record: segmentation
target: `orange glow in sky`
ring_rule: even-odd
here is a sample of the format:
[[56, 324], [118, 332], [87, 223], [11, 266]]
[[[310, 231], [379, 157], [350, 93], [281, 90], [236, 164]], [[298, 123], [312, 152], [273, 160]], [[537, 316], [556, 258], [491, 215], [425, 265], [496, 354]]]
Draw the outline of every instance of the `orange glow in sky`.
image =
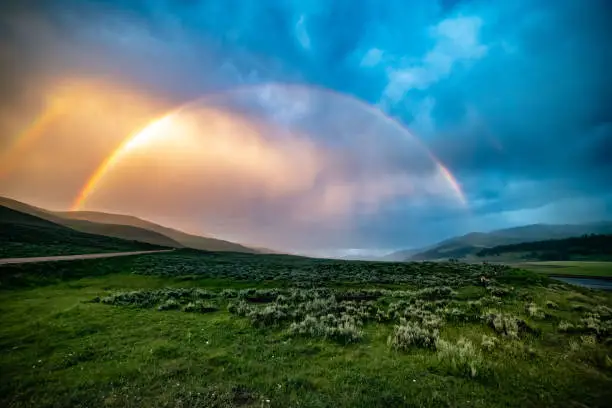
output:
[[[287, 97], [304, 102], [313, 93], [330, 100], [346, 111], [333, 128], [345, 133], [331, 133], [331, 137], [338, 137], [339, 144], [333, 147], [311, 130], [296, 130], [274, 121], [222, 106], [214, 97], [168, 110], [169, 105], [135, 90], [98, 81], [72, 80], [55, 85], [47, 91], [48, 108], [4, 149], [2, 171], [12, 176], [0, 181], [0, 193], [53, 208], [89, 209], [131, 214], [150, 219], [180, 220], [182, 227], [194, 232], [237, 239], [244, 235], [249, 243], [279, 246], [288, 234], [308, 234], [311, 228], [347, 229], [357, 214], [374, 214], [387, 203], [400, 199], [421, 206], [431, 202], [465, 206], [465, 198], [454, 176], [401, 126], [372, 107], [345, 96], [296, 86], [278, 87]], [[398, 140], [402, 149], [430, 166], [429, 174], [394, 170], [387, 165], [382, 139], [387, 133]], [[275, 93], [252, 87], [219, 96], [237, 102], [261, 97], [268, 101]], [[281, 105], [284, 115], [293, 113], [284, 100], [274, 101], [276, 110]], [[353, 116], [376, 126], [361, 126], [352, 123]], [[43, 196], [47, 202], [38, 202], [35, 198]]]

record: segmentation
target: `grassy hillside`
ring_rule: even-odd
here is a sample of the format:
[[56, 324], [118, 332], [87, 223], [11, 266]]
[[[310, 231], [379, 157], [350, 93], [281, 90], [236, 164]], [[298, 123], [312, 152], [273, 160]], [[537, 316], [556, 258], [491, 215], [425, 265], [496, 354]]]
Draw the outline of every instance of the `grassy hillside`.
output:
[[[451, 238], [420, 250], [411, 250], [403, 260], [434, 260], [454, 258], [466, 258], [475, 255], [484, 249], [502, 245], [509, 245], [544, 240], [568, 238], [585, 234], [612, 234], [612, 222], [603, 221], [594, 223], [578, 224], [536, 224], [498, 230], [486, 233], [474, 232], [458, 237]], [[400, 251], [387, 256], [391, 259], [396, 259], [404, 251]]]
[[136, 217], [123, 215], [89, 211], [75, 211], [73, 212], [56, 212], [56, 214], [64, 218], [75, 220], [83, 220], [105, 224], [118, 224], [129, 225], [142, 228], [162, 234], [172, 239], [183, 246], [201, 250], [216, 251], [244, 252], [249, 253], [257, 253], [257, 250], [235, 243], [217, 239], [188, 234], [178, 230], [162, 226]]
[[518, 244], [497, 246], [492, 248], [483, 249], [477, 253], [478, 257], [488, 258], [514, 256], [523, 260], [550, 261], [587, 260], [601, 260], [612, 261], [612, 235], [594, 235], [588, 235], [563, 239], [528, 242]]
[[38, 217], [11, 209], [0, 205], [0, 258], [64, 255], [91, 253], [128, 251], [154, 249], [160, 249], [161, 247], [149, 244], [80, 232]]
[[450, 262], [434, 263], [347, 262], [294, 257], [221, 253], [204, 254], [182, 249], [172, 253], [120, 258], [0, 267], [0, 373], [0, 405], [10, 407], [28, 406], [283, 407], [441, 407], [607, 407], [612, 397], [612, 294], [571, 287], [536, 274], [497, 265], [470, 265]]
[[47, 210], [4, 197], [0, 197], [0, 205], [53, 222], [85, 233], [108, 236], [133, 241], [133, 240], [156, 245], [178, 248], [182, 247], [182, 245], [168, 237], [154, 231], [147, 230], [147, 229], [129, 225], [109, 224], [105, 224], [82, 220], [65, 218], [51, 211]]
[[226, 251], [255, 253], [259, 251], [242, 245], [222, 240], [188, 234], [131, 216], [98, 212], [81, 211], [77, 212], [56, 212], [47, 210], [4, 197], [0, 197], [0, 205], [25, 213], [33, 215], [82, 232], [130, 240], [135, 240], [156, 245], [178, 248], [183, 247], [190, 247], [196, 249], [212, 251]]
[[586, 277], [603, 278], [612, 278], [612, 262], [584, 261], [544, 261], [540, 262], [524, 262], [515, 264], [514, 266], [541, 273], [545, 273], [552, 276]]
[[160, 233], [142, 228], [129, 225], [95, 223], [82, 220], [64, 219], [62, 224], [79, 231], [84, 232], [129, 240], [143, 242], [168, 247], [179, 248], [184, 247], [180, 243]]

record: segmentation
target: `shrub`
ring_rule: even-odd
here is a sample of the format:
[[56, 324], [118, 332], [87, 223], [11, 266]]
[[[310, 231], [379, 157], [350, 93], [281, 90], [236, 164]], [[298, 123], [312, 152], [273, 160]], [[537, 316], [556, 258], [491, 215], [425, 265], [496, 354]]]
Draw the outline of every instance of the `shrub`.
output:
[[301, 315], [312, 314], [310, 315], [320, 316], [335, 312], [338, 309], [339, 305], [335, 298], [332, 296], [325, 298], [315, 297], [315, 298], [299, 304], [297, 309], [299, 314]]
[[599, 315], [595, 314], [591, 314], [580, 320], [580, 328], [582, 332], [590, 333], [595, 335], [599, 338], [602, 339], [606, 337], [612, 333], [612, 321], [602, 321]]
[[250, 318], [254, 325], [263, 326], [268, 326], [277, 325], [282, 322], [290, 318], [292, 316], [289, 313], [288, 307], [285, 305], [271, 304], [261, 308], [254, 308], [247, 314]]
[[194, 302], [189, 302], [183, 309], [184, 313], [185, 312], [206, 313], [218, 311], [219, 309], [217, 306], [211, 303], [198, 300]]
[[488, 351], [492, 351], [496, 346], [498, 341], [496, 337], [490, 336], [483, 334], [481, 343], [481, 347], [484, 349]]
[[440, 365], [444, 368], [446, 372], [452, 375], [461, 376], [472, 378], [482, 375], [485, 368], [485, 364], [483, 358], [471, 342], [461, 337], [455, 344], [438, 338], [436, 345], [437, 351], [437, 357]]
[[332, 315], [317, 317], [307, 315], [302, 321], [292, 323], [288, 330], [289, 334], [294, 335], [328, 338], [344, 343], [352, 343], [360, 341], [363, 335], [356, 320], [345, 314], [339, 319]]
[[180, 304], [177, 300], [173, 299], [169, 299], [164, 302], [158, 306], [158, 310], [160, 311], [171, 310], [175, 310], [180, 309]]
[[251, 302], [260, 303], [272, 302], [278, 297], [280, 293], [278, 289], [248, 289], [246, 290], [240, 291], [239, 296]]
[[313, 337], [325, 337], [325, 327], [320, 321], [320, 320], [313, 316], [308, 315], [300, 322], [295, 322], [290, 325], [289, 329], [289, 333], [293, 335], [307, 335]]
[[547, 301], [546, 302], [546, 306], [550, 309], [559, 309], [559, 305], [554, 302], [549, 300]]
[[435, 349], [439, 333], [437, 329], [424, 328], [415, 323], [402, 318], [399, 325], [395, 325], [393, 334], [388, 339], [388, 344], [397, 350], [406, 351], [412, 347], [429, 348]]
[[246, 316], [248, 312], [249, 313], [251, 309], [249, 305], [243, 300], [238, 301], [230, 303], [228, 306], [228, 310], [230, 313], [235, 314], [239, 316]]
[[238, 297], [238, 291], [233, 289], [224, 289], [224, 290], [220, 292], [220, 296], [224, 298], [234, 298]]
[[119, 306], [133, 306], [147, 308], [152, 307], [159, 302], [160, 297], [156, 292], [138, 291], [131, 291], [129, 292], [120, 292], [104, 297], [100, 301], [101, 303]]
[[525, 305], [525, 310], [529, 316], [540, 319], [544, 318], [545, 316], [544, 312], [535, 304], [535, 303], [531, 302]]
[[480, 318], [480, 313], [478, 313], [479, 308], [473, 308], [468, 305], [468, 310], [464, 310], [456, 307], [452, 308], [446, 308], [443, 312], [447, 320], [452, 321], [459, 322], [463, 322], [478, 321]]
[[607, 319], [611, 319], [612, 317], [612, 308], [609, 307], [604, 305], [599, 305], [594, 308], [594, 312], [600, 315], [602, 318]]
[[496, 333], [512, 338], [518, 338], [521, 333], [538, 333], [537, 329], [533, 328], [524, 320], [516, 317], [495, 312], [490, 312], [482, 316], [482, 318]]
[[446, 286], [435, 286], [433, 287], [427, 287], [416, 292], [415, 295], [420, 298], [430, 300], [449, 298], [453, 297], [457, 294], [450, 287]]
[[602, 321], [599, 315], [590, 313], [580, 320], [578, 324], [574, 324], [564, 321], [561, 322], [558, 327], [559, 331], [563, 332], [584, 333], [590, 334], [596, 336], [596, 338], [605, 342], [605, 340], [612, 332], [612, 321]]
[[381, 297], [385, 293], [381, 290], [375, 289], [361, 289], [359, 290], [348, 290], [343, 292], [339, 292], [335, 294], [337, 301], [346, 300], [357, 300], [361, 301], [370, 300], [375, 300]]
[[424, 317], [421, 321], [421, 323], [424, 327], [433, 329], [437, 329], [441, 328], [444, 324], [443, 320], [441, 318], [434, 314], [429, 314]]
[[197, 288], [197, 289], [194, 290], [192, 294], [193, 298], [198, 299], [211, 299], [217, 297], [217, 294], [214, 292]]
[[490, 286], [486, 288], [489, 292], [491, 296], [500, 297], [505, 297], [511, 294], [513, 290], [504, 287], [498, 286]]

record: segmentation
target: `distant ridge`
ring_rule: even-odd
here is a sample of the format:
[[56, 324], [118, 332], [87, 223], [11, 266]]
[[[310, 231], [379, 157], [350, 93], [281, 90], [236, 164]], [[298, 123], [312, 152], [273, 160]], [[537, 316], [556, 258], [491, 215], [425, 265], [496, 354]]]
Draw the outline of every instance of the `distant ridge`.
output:
[[[265, 252], [233, 242], [190, 234], [174, 229], [162, 226], [133, 216], [91, 211], [72, 211], [64, 212], [48, 210], [5, 197], [0, 197], [0, 205], [28, 214], [83, 232], [130, 240], [135, 240], [156, 245], [178, 248], [186, 247], [200, 250], [213, 251], [225, 251], [251, 253], [258, 253]], [[276, 251], [266, 250], [271, 254]]]
[[[418, 250], [398, 251], [386, 256], [385, 259], [393, 259], [403, 261], [412, 261], [435, 260], [452, 258], [463, 259], [474, 256], [483, 249], [504, 245], [518, 244], [527, 242], [569, 238], [589, 234], [612, 234], [612, 221], [600, 221], [591, 223], [577, 224], [534, 224], [497, 230], [489, 232], [474, 232], [445, 240], [431, 246]], [[404, 253], [408, 256], [403, 257]]]
[[254, 253], [260, 253], [256, 250], [233, 242], [212, 238], [189, 234], [172, 228], [162, 226], [149, 221], [144, 220], [134, 216], [91, 211], [71, 211], [69, 212], [55, 212], [54, 214], [66, 219], [90, 221], [101, 224], [116, 224], [133, 226], [156, 232], [172, 239], [185, 247], [210, 251], [224, 251]]
[[145, 250], [167, 249], [167, 247], [140, 242], [81, 232], [57, 223], [1, 205], [0, 206], [0, 258], [13, 258], [20, 257], [68, 255], [107, 252], [121, 252]]
[[484, 249], [478, 252], [476, 256], [490, 260], [504, 260], [508, 259], [526, 261], [612, 261], [612, 234], [592, 234], [569, 238], [527, 242], [516, 244], [502, 245]]

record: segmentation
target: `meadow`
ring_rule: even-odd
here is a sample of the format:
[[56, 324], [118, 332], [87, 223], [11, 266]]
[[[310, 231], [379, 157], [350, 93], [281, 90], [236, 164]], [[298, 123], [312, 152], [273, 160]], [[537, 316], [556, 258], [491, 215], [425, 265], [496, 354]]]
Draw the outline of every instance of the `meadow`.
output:
[[518, 263], [516, 266], [536, 272], [550, 274], [548, 275], [569, 276], [594, 277], [597, 278], [608, 278], [612, 279], [612, 262], [600, 261], [545, 261], [541, 262], [528, 262]]
[[132, 257], [0, 266], [0, 313], [4, 316], [0, 328], [0, 406], [101, 406], [224, 407], [235, 406], [272, 407], [473, 406], [477, 407], [524, 406], [605, 407], [612, 399], [612, 294], [562, 284], [534, 272], [497, 265], [452, 262], [388, 263], [318, 260], [276, 255], [223, 254], [181, 250], [171, 253], [141, 255]]

